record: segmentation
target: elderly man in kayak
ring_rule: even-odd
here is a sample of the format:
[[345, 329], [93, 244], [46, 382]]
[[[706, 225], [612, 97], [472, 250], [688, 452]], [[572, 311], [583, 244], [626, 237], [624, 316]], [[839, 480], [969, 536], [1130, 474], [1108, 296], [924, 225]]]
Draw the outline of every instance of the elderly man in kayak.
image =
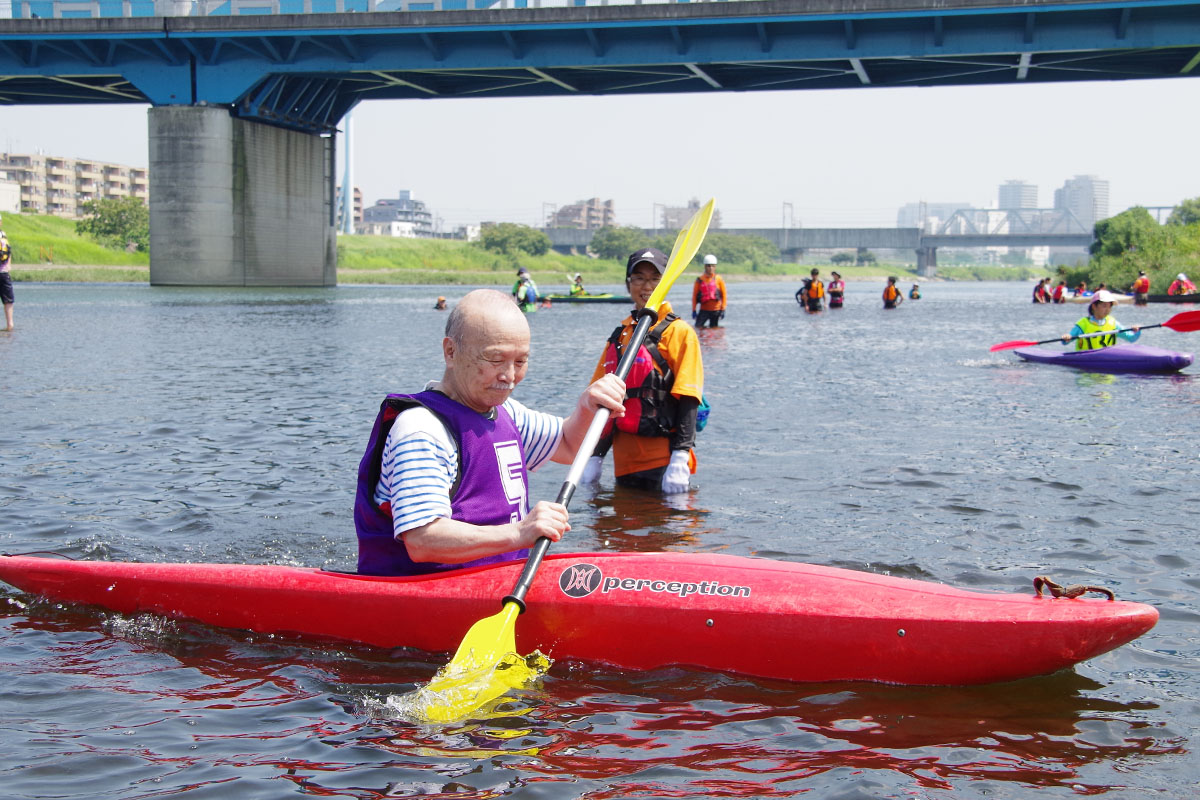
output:
[[373, 575], [414, 575], [518, 559], [542, 536], [557, 542], [570, 527], [565, 506], [545, 501], [529, 508], [527, 472], [550, 460], [570, 464], [598, 407], [606, 407], [618, 418], [624, 413], [625, 384], [614, 375], [604, 375], [585, 390], [567, 419], [529, 409], [509, 396], [526, 375], [530, 351], [530, 329], [523, 315], [508, 296], [488, 288], [467, 293], [450, 313], [442, 346], [445, 367], [443, 377], [419, 393], [389, 395], [383, 402], [360, 466], [354, 516], [359, 545], [358, 572]]
[[1134, 326], [1128, 330], [1121, 330], [1122, 325], [1109, 315], [1118, 297], [1102, 288], [1094, 293], [1088, 308], [1089, 314], [1078, 321], [1069, 334], [1064, 334], [1062, 338], [1064, 343], [1075, 340], [1077, 350], [1088, 350], [1114, 346], [1118, 336], [1127, 341], [1134, 342], [1140, 337], [1140, 327]]

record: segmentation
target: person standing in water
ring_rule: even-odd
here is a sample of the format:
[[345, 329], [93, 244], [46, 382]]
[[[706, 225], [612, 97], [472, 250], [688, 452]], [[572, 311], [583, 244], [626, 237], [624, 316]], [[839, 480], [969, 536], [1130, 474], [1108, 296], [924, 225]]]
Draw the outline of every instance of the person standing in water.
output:
[[812, 268], [810, 277], [805, 280], [801, 288], [796, 294], [796, 299], [808, 312], [813, 313], [822, 311], [824, 307], [825, 289], [824, 284], [819, 277], [819, 272], [818, 268]]
[[[700, 346], [696, 330], [675, 315], [666, 300], [658, 308], [657, 321], [647, 335], [626, 378], [627, 389], [623, 416], [610, 423], [583, 471], [582, 481], [591, 483], [599, 480], [604, 457], [610, 447], [613, 451], [617, 485], [660, 492], [668, 495], [686, 493], [689, 489], [689, 476], [696, 471], [696, 459], [692, 449], [695, 443], [704, 378]], [[657, 249], [649, 248], [633, 253], [628, 259], [626, 284], [636, 309], [611, 335], [593, 375], [593, 382], [614, 371], [634, 330], [638, 313], [644, 309], [667, 267], [667, 256]]]
[[883, 305], [884, 309], [896, 309], [904, 300], [903, 295], [896, 285], [897, 277], [893, 276], [889, 276], [885, 288], [882, 293]]
[[15, 300], [11, 275], [11, 248], [4, 232], [0, 230], [0, 303], [2, 301], [6, 327], [2, 330], [9, 331], [14, 330], [13, 311]]
[[703, 258], [704, 274], [696, 279], [693, 289], [692, 308], [692, 315], [697, 328], [703, 328], [707, 323], [711, 328], [719, 327], [719, 321], [724, 317], [727, 298], [727, 291], [725, 283], [721, 277], [716, 274], [717, 257], [711, 253]]
[[845, 283], [837, 271], [831, 271], [832, 277], [826, 288], [828, 295], [830, 309], [843, 307], [844, 301]]

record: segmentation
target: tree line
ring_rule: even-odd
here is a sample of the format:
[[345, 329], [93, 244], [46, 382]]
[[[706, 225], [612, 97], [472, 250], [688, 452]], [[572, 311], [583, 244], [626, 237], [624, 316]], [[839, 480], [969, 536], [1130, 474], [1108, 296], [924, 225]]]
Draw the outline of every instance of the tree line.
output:
[[1145, 271], [1151, 282], [1151, 293], [1163, 294], [1178, 273], [1195, 273], [1200, 267], [1200, 197], [1182, 201], [1172, 212], [1165, 224], [1160, 225], [1144, 207], [1134, 207], [1113, 217], [1097, 222], [1094, 229], [1094, 241], [1090, 248], [1090, 259], [1086, 264], [1059, 268], [1059, 274], [1072, 286], [1084, 281], [1093, 286], [1103, 283], [1119, 291], [1127, 290], [1141, 271]]

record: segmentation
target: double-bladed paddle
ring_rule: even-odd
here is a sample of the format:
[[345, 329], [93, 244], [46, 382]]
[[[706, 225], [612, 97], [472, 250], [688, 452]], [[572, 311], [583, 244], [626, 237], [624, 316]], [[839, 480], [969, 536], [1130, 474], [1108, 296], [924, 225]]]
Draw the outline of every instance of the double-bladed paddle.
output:
[[[1200, 330], [1200, 309], [1178, 313], [1163, 323], [1143, 326], [1139, 326], [1139, 330], [1145, 330], [1153, 328], [1164, 327], [1171, 329], [1177, 332], [1190, 332]], [[1038, 345], [1059, 342], [1063, 342], [1062, 336], [1053, 339], [1038, 341], [1015, 340], [993, 345], [988, 349], [993, 352], [1021, 347]], [[1088, 338], [1113, 334], [1128, 331], [1133, 329], [1123, 329], [1085, 334], [1067, 339], [1068, 342], [1077, 339]]]
[[[551, 542], [543, 536], [535, 543], [512, 592], [504, 598], [501, 612], [477, 622], [472, 626], [452, 659], [427, 686], [415, 692], [416, 700], [410, 704], [418, 717], [437, 722], [448, 722], [461, 718], [537, 674], [516, 654], [515, 623], [517, 615], [525, 610], [524, 598]], [[659, 284], [641, 311], [635, 313], [637, 324], [614, 373], [623, 380], [626, 376], [646, 335], [657, 320], [658, 309], [672, 285], [694, 257], [708, 229], [715, 201], [711, 200], [691, 218], [678, 235]], [[556, 498], [557, 503], [567, 506], [582, 476], [586, 463], [601, 435], [611, 412], [602, 407], [595, 413]]]

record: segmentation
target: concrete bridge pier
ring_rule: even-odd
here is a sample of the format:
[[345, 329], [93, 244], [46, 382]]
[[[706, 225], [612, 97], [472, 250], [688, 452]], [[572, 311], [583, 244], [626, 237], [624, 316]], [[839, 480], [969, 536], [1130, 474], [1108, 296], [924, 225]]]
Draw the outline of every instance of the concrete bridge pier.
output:
[[923, 277], [935, 277], [937, 273], [937, 268], [936, 247], [924, 247], [916, 249], [917, 257], [917, 274]]
[[212, 106], [160, 106], [149, 109], [150, 281], [152, 285], [253, 286], [332, 286], [336, 284], [336, 238], [333, 213], [334, 139], [233, 117], [226, 108]]

